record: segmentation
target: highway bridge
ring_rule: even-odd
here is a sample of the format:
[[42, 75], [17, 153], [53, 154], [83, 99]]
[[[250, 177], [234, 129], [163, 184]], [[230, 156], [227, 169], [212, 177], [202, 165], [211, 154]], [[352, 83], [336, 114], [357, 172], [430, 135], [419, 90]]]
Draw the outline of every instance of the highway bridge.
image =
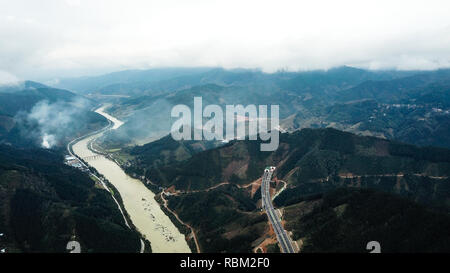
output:
[[294, 248], [290, 239], [286, 232], [281, 224], [280, 217], [277, 213], [273, 206], [269, 190], [270, 188], [270, 183], [275, 167], [267, 167], [264, 172], [262, 179], [261, 191], [262, 197], [262, 204], [268, 216], [270, 222], [276, 234], [277, 239], [281, 246], [282, 253], [295, 253]]

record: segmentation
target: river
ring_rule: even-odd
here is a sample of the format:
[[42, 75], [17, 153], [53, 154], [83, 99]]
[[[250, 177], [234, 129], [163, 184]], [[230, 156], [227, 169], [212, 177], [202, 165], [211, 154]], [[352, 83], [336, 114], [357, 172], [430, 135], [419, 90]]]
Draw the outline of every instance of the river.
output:
[[[129, 176], [113, 161], [88, 149], [88, 143], [93, 140], [101, 136], [103, 132], [82, 139], [75, 143], [72, 147], [74, 153], [78, 156], [82, 158], [96, 155], [96, 158], [86, 162], [93, 167], [109, 181], [119, 192], [123, 202], [124, 207], [130, 217], [131, 221], [141, 234], [150, 241], [153, 253], [190, 253], [191, 251], [187, 243], [183, 234], [181, 234], [165, 213], [161, 209], [159, 205], [154, 198], [155, 194], [151, 191], [140, 181]], [[95, 111], [102, 115], [113, 123], [112, 130], [119, 128], [124, 123], [104, 112], [103, 106]]]

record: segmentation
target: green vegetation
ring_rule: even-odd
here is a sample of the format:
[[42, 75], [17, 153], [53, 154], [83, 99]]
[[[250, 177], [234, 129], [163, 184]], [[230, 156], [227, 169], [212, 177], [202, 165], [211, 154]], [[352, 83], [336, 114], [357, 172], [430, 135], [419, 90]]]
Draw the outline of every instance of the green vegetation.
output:
[[80, 243], [83, 252], [138, 252], [140, 248], [139, 234], [127, 228], [115, 203], [108, 192], [95, 187], [95, 183], [88, 175], [70, 167], [62, 164], [63, 159], [61, 155], [54, 151], [38, 149], [17, 149], [10, 146], [0, 145], [0, 194], [2, 202], [0, 204], [0, 231], [4, 233], [8, 252], [65, 252], [67, 243], [74, 236]]
[[[399, 187], [398, 183], [406, 183], [406, 187], [411, 188], [413, 184], [421, 183], [419, 177], [436, 177], [432, 183], [443, 184], [450, 173], [450, 151], [442, 148], [426, 147], [422, 148], [372, 137], [363, 137], [332, 129], [306, 129], [289, 134], [281, 134], [279, 148], [274, 152], [259, 152], [259, 141], [235, 141], [221, 147], [197, 153], [182, 161], [170, 161], [165, 165], [153, 157], [154, 153], [149, 151], [149, 157], [153, 165], [146, 165], [144, 159], [138, 164], [133, 164], [127, 171], [147, 176], [152, 182], [168, 187], [174, 185], [177, 189], [186, 190], [204, 189], [226, 181], [236, 184], [243, 184], [248, 183], [259, 178], [264, 167], [271, 165], [278, 166], [276, 175], [291, 184], [277, 199], [278, 204], [283, 204], [291, 194], [297, 198], [302, 198], [306, 195], [323, 192], [342, 184], [356, 183], [361, 186], [373, 186], [392, 191]], [[166, 144], [160, 142], [154, 145], [162, 150], [167, 150], [174, 144], [172, 140]], [[142, 152], [138, 157], [146, 158], [146, 152]], [[302, 192], [302, 197], [295, 193]], [[297, 191], [294, 187], [301, 187]]]
[[138, 173], [140, 168], [151, 168], [178, 162], [188, 159], [193, 155], [202, 151], [216, 147], [219, 143], [212, 141], [197, 141], [193, 140], [187, 141], [176, 141], [169, 135], [160, 139], [141, 146], [137, 146], [127, 149], [126, 153], [130, 154], [135, 159], [131, 163], [130, 168], [126, 171]]
[[[329, 127], [367, 135], [379, 136], [419, 145], [429, 145], [450, 147], [449, 123], [450, 70], [446, 69], [435, 71], [371, 71], [347, 67], [339, 67], [324, 71], [263, 73], [259, 71], [249, 70], [200, 69], [170, 70], [125, 71], [97, 77], [75, 80], [61, 84], [73, 90], [88, 91], [96, 93], [131, 95], [131, 98], [123, 98], [110, 110], [115, 115], [127, 120], [126, 124], [107, 137], [108, 141], [117, 145], [147, 142], [165, 135], [170, 131], [171, 121], [168, 117], [173, 106], [181, 103], [192, 107], [192, 97], [202, 96], [204, 104], [217, 104], [223, 106], [227, 104], [280, 104], [281, 123], [285, 129], [292, 130], [303, 128], [320, 128]], [[142, 75], [153, 75], [147, 79]]]
[[[396, 252], [450, 252], [450, 216], [446, 213], [433, 211], [408, 200], [388, 194], [369, 190], [339, 189], [328, 193], [321, 198], [311, 201], [307, 201], [300, 206], [288, 207], [285, 217], [288, 229], [293, 231], [295, 240], [302, 238], [303, 242], [302, 252], [368, 252], [365, 245], [370, 241], [378, 241], [381, 245], [381, 251], [385, 253]], [[312, 203], [316, 204], [311, 208]]]
[[[304, 238], [304, 251], [365, 251], [366, 240], [380, 239], [383, 251], [447, 251], [449, 194], [450, 151], [442, 148], [413, 146], [396, 141], [425, 146], [450, 147], [450, 92], [450, 70], [423, 72], [367, 71], [346, 66], [325, 71], [264, 73], [260, 71], [205, 68], [156, 69], [140, 71], [124, 71], [97, 77], [63, 80], [59, 86], [97, 95], [128, 95], [111, 99], [118, 103], [108, 110], [127, 123], [106, 135], [101, 145], [114, 155], [130, 175], [145, 177], [158, 185], [147, 185], [153, 189], [174, 186], [177, 190], [201, 192], [181, 194], [169, 197], [169, 206], [197, 231], [202, 250], [208, 252], [249, 252], [265, 235], [268, 220], [257, 208], [261, 190], [251, 196], [249, 190], [236, 187], [259, 179], [265, 166], [277, 166], [275, 176], [288, 182], [287, 188], [275, 199], [276, 206], [287, 206], [286, 218], [297, 239]], [[0, 88], [0, 143], [10, 144], [0, 146], [0, 232], [5, 232], [8, 250], [20, 252], [64, 252], [66, 242], [74, 235], [82, 244], [82, 249], [89, 252], [139, 251], [138, 234], [126, 228], [120, 214], [108, 193], [94, 186], [94, 181], [85, 174], [61, 164], [61, 156], [55, 151], [16, 148], [39, 144], [26, 133], [37, 128], [39, 124], [17, 123], [17, 115], [23, 111], [28, 112], [38, 101], [63, 102], [73, 101], [77, 94], [32, 82], [25, 82], [22, 87]], [[259, 141], [234, 141], [218, 148], [220, 143], [201, 141], [175, 141], [167, 134], [172, 121], [168, 117], [174, 104], [192, 105], [194, 96], [202, 96], [204, 104], [279, 104], [283, 127], [294, 132], [280, 135], [280, 148], [274, 152], [260, 152]], [[95, 104], [91, 102], [91, 106], [80, 112], [62, 138], [60, 149], [74, 137], [106, 125], [105, 118], [86, 110]], [[330, 127], [354, 133], [387, 138], [363, 137], [324, 127]], [[156, 142], [134, 147], [128, 146], [158, 138]], [[371, 189], [404, 197], [408, 200], [363, 189]], [[201, 191], [224, 182], [232, 183], [207, 191]], [[270, 245], [268, 252], [279, 252], [277, 245]], [[432, 212], [421, 205], [445, 212]], [[187, 234], [188, 230], [180, 226], [182, 233]], [[359, 189], [333, 191], [339, 188]], [[293, 130], [307, 127], [318, 129]]]
[[267, 253], [279, 253], [281, 252], [279, 247], [277, 243], [269, 245], [267, 247]]
[[236, 253], [245, 252], [250, 252], [253, 246], [252, 243], [265, 233], [267, 217], [258, 212], [253, 202], [245, 192], [235, 186], [230, 185], [226, 185], [210, 191], [169, 197], [169, 207], [176, 212], [182, 220], [188, 223], [196, 230], [202, 252], [232, 252]]
[[[315, 204], [323, 195], [342, 187], [366, 189], [373, 189], [387, 193], [393, 193], [407, 198], [399, 202], [414, 202], [437, 210], [448, 211], [450, 203], [449, 192], [450, 173], [449, 150], [441, 148], [419, 147], [372, 137], [364, 137], [332, 129], [305, 129], [289, 134], [280, 134], [280, 148], [274, 152], [259, 152], [259, 141], [235, 141], [224, 146], [197, 153], [185, 160], [149, 168], [145, 174], [154, 182], [184, 190], [192, 190], [205, 189], [227, 180], [232, 184], [221, 186], [209, 191], [184, 194], [169, 197], [169, 206], [178, 213], [182, 220], [187, 222], [197, 230], [202, 250], [208, 252], [251, 251], [255, 246], [255, 242], [264, 236], [263, 230], [266, 223], [264, 219], [258, 220], [260, 216], [255, 206], [260, 198], [259, 189], [251, 199], [247, 189], [239, 189], [236, 185], [248, 183], [260, 177], [264, 168], [270, 165], [277, 165], [276, 176], [288, 182], [288, 186], [274, 201], [276, 206], [286, 206], [307, 203]], [[336, 211], [337, 215], [344, 215], [348, 205], [338, 203]], [[351, 248], [336, 248], [336, 251], [356, 251], [356, 245]], [[389, 195], [381, 195], [380, 199], [386, 198], [389, 203]], [[327, 251], [324, 245], [319, 251]], [[296, 239], [305, 237], [297, 234]], [[242, 166], [249, 166], [242, 171]], [[239, 238], [239, 245], [234, 238]], [[370, 210], [371, 216], [376, 212]], [[365, 251], [365, 247], [358, 250]], [[399, 224], [399, 228], [405, 228]]]
[[74, 138], [102, 128], [108, 124], [107, 120], [102, 116], [89, 110], [95, 105], [95, 103], [76, 94], [66, 90], [52, 88], [39, 83], [27, 81], [20, 84], [9, 87], [0, 87], [0, 143], [11, 144], [20, 147], [41, 146], [41, 130], [43, 125], [32, 119], [26, 117], [38, 103], [48, 103], [52, 108], [46, 110], [40, 114], [40, 119], [45, 118], [49, 118], [46, 111], [51, 112], [56, 115], [56, 112], [66, 110], [70, 115], [64, 117], [64, 128], [55, 128], [51, 127], [46, 133], [58, 135], [58, 143], [55, 144], [58, 148], [63, 147]]

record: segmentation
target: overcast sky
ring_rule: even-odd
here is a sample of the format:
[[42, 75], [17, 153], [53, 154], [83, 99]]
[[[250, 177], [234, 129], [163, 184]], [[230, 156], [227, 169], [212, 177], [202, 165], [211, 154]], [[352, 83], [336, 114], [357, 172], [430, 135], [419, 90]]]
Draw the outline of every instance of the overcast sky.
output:
[[328, 68], [341, 65], [350, 65], [375, 69], [393, 68], [402, 69], [433, 69], [450, 66], [450, 0], [404, 1], [345, 1], [286, 1], [280, 0], [268, 1], [228, 0], [224, 1], [204, 0], [117, 1], [109, 0], [0, 0], [0, 83], [18, 79], [43, 79], [94, 74], [132, 68], [140, 68], [178, 66], [221, 66], [227, 68], [260, 68], [270, 73], [279, 69], [299, 70]]

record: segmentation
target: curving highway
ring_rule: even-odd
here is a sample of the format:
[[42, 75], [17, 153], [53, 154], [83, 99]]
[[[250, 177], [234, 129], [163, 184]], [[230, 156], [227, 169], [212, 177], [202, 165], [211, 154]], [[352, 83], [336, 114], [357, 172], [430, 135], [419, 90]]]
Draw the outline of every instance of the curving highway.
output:
[[295, 253], [294, 248], [290, 239], [283, 227], [280, 220], [279, 216], [273, 206], [271, 199], [270, 193], [269, 191], [271, 178], [275, 167], [267, 167], [264, 172], [262, 179], [261, 191], [262, 197], [262, 204], [267, 214], [273, 228], [276, 234], [277, 239], [281, 246], [282, 253]]

